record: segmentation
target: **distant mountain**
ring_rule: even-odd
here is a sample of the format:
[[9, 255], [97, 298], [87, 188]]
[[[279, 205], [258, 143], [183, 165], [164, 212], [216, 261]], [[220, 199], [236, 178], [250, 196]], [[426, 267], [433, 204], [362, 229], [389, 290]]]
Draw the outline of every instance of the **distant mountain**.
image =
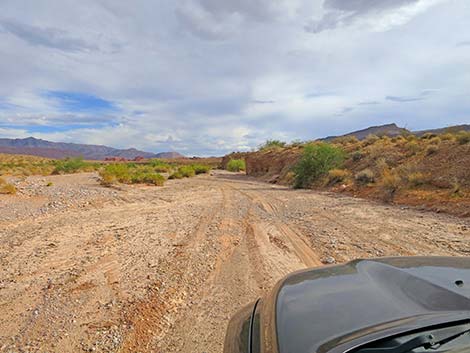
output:
[[387, 124], [378, 126], [374, 126], [364, 129], [355, 131], [344, 135], [336, 136], [329, 136], [320, 140], [330, 141], [336, 138], [343, 137], [347, 137], [354, 136], [358, 139], [361, 140], [365, 139], [368, 135], [387, 136], [396, 136], [401, 134], [410, 133], [407, 129], [398, 127], [395, 123], [390, 123], [392, 124]]
[[50, 158], [60, 158], [81, 156], [86, 159], [91, 160], [103, 160], [107, 158], [118, 157], [128, 159], [133, 159], [137, 157], [150, 158], [181, 158], [185, 157], [176, 152], [172, 152], [152, 153], [138, 150], [134, 148], [126, 149], [116, 149], [111, 147], [100, 145], [93, 145], [69, 143], [58, 143], [29, 137], [24, 139], [0, 139], [0, 153], [19, 154], [35, 155]]
[[449, 132], [470, 131], [470, 124], [464, 124], [460, 125], [450, 126], [449, 127], [434, 129], [416, 131], [412, 132], [416, 135], [420, 136], [426, 133], [442, 134], [443, 133]]

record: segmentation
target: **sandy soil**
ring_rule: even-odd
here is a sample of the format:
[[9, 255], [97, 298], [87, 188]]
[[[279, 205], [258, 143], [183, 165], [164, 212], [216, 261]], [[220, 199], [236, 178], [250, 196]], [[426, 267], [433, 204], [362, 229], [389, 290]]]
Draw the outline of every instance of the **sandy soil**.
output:
[[0, 352], [201, 352], [212, 353], [221, 352], [225, 330], [229, 317], [243, 305], [254, 300], [272, 287], [285, 274], [304, 267], [343, 262], [354, 258], [399, 255], [469, 255], [470, 221], [449, 216], [383, 205], [339, 195], [289, 189], [255, 181], [245, 176], [216, 172], [212, 176], [170, 181], [163, 188], [123, 186], [118, 189], [106, 189], [99, 186], [93, 174], [26, 179], [18, 196], [0, 196]]

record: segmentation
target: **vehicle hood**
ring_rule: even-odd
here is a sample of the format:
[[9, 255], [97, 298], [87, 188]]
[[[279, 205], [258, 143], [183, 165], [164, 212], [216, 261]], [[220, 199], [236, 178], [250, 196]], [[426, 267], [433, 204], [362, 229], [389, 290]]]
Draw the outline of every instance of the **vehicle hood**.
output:
[[358, 345], [386, 336], [430, 325], [466, 319], [470, 319], [470, 258], [420, 257], [399, 257], [368, 260], [356, 260], [343, 265], [326, 267], [298, 272], [284, 279], [278, 286], [275, 313], [277, 344], [280, 353], [346, 352]]

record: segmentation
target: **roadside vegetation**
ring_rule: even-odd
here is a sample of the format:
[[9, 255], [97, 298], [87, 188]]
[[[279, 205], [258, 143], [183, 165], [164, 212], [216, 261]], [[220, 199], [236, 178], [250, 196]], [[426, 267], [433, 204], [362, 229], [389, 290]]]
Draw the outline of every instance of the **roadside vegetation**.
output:
[[241, 159], [233, 159], [229, 161], [227, 165], [227, 170], [232, 172], [236, 172], [245, 171], [246, 169], [246, 167], [245, 160]]
[[0, 177], [0, 194], [12, 194], [10, 195], [16, 194], [16, 188], [13, 184], [7, 183], [7, 181], [3, 178]]
[[[345, 157], [345, 152], [339, 147], [325, 143], [315, 143], [313, 144], [309, 144], [304, 147], [301, 158], [294, 168], [295, 177], [294, 182], [294, 188], [306, 188], [311, 186], [321, 178], [326, 176], [332, 170], [342, 167]], [[336, 171], [334, 174], [338, 177], [340, 172]]]
[[427, 133], [420, 136], [407, 134], [390, 137], [371, 135], [360, 141], [354, 136], [341, 137], [328, 142], [297, 142], [278, 147], [274, 154], [272, 149], [262, 148], [245, 156], [251, 175], [261, 177], [267, 181], [282, 183], [298, 188], [321, 188], [389, 202], [422, 206], [470, 216], [470, 132], [462, 131], [447, 131], [441, 134]]
[[[70, 174], [84, 172], [98, 172], [101, 184], [105, 186], [110, 186], [118, 183], [129, 184], [145, 184], [149, 185], [162, 186], [167, 178], [172, 179], [186, 178], [209, 172], [212, 168], [212, 164], [195, 163], [186, 164], [189, 160], [179, 161], [170, 161], [154, 159], [136, 162], [99, 162], [87, 161], [80, 157], [68, 158], [60, 160], [56, 160], [31, 156], [0, 154], [0, 176], [5, 175], [22, 178], [33, 175], [39, 175], [46, 176], [53, 175]], [[0, 181], [0, 193], [5, 194], [13, 194], [17, 191], [14, 186], [7, 183], [3, 177]]]

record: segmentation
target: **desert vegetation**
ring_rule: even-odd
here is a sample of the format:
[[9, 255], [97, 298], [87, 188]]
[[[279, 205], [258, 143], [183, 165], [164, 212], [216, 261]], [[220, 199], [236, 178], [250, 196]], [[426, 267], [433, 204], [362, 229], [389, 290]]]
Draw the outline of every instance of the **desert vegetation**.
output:
[[383, 201], [431, 207], [461, 214], [469, 213], [470, 201], [470, 131], [445, 131], [441, 133], [427, 133], [416, 135], [409, 133], [393, 136], [368, 135], [361, 141], [353, 136], [335, 138], [327, 142], [314, 141], [309, 143], [292, 144], [277, 148], [275, 154], [270, 150], [263, 149], [246, 156], [248, 174], [261, 177], [271, 182], [277, 182], [290, 185], [296, 188], [325, 188], [335, 191], [346, 192], [359, 196], [378, 199]]
[[0, 194], [16, 194], [16, 187], [12, 184], [8, 183], [5, 179], [0, 177]]
[[233, 159], [229, 161], [227, 165], [227, 170], [233, 172], [237, 172], [244, 171], [246, 168], [245, 161], [242, 159]]
[[[168, 161], [156, 159], [152, 159], [139, 162], [105, 162], [87, 161], [80, 157], [68, 158], [57, 160], [31, 156], [11, 155], [0, 155], [0, 175], [8, 175], [16, 177], [25, 177], [33, 175], [40, 175], [44, 176], [53, 175], [71, 174], [83, 172], [98, 172], [102, 186], [110, 186], [117, 183], [132, 184], [145, 184], [158, 186], [162, 186], [166, 179], [165, 175], [171, 179], [175, 179], [193, 176], [209, 172], [212, 168], [209, 164], [198, 163], [186, 164], [176, 161]], [[1, 179], [0, 186], [0, 193], [7, 194], [15, 194], [15, 189], [14, 185], [9, 184], [3, 179]]]
[[[316, 143], [312, 144], [309, 144], [304, 147], [301, 158], [294, 168], [295, 177], [294, 182], [294, 188], [303, 188], [312, 186], [317, 181], [328, 174], [331, 170], [336, 169], [341, 167], [345, 158], [345, 154], [341, 147], [324, 143]], [[337, 172], [332, 174], [340, 175]]]

